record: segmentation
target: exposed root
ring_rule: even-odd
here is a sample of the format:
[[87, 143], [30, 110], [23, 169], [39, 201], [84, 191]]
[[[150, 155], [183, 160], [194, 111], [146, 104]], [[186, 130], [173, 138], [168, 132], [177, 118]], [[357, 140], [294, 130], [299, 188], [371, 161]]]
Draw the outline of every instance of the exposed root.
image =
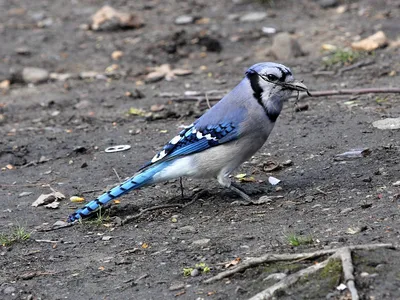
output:
[[356, 245], [344, 247], [336, 249], [331, 249], [319, 250], [314, 252], [289, 254], [267, 254], [263, 256], [247, 260], [234, 268], [222, 272], [204, 281], [204, 283], [211, 283], [222, 279], [247, 269], [264, 263], [282, 261], [311, 259], [320, 257], [326, 255], [330, 255], [326, 260], [299, 271], [286, 277], [275, 284], [252, 297], [249, 300], [271, 299], [274, 293], [278, 290], [286, 289], [297, 282], [300, 278], [314, 273], [323, 268], [328, 264], [329, 260], [337, 258], [341, 259], [345, 282], [352, 296], [352, 300], [358, 300], [359, 298], [355, 285], [353, 273], [354, 269], [351, 258], [351, 251], [356, 250], [372, 250], [380, 248], [396, 249], [392, 244], [365, 244], [363, 245]]

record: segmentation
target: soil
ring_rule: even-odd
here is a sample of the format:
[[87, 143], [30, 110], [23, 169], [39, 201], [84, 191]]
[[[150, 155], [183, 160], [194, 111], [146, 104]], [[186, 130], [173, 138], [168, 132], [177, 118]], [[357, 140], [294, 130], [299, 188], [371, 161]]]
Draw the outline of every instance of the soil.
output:
[[[274, 38], [261, 32], [264, 25], [293, 33], [307, 55], [278, 61], [290, 67], [297, 78], [303, 80], [311, 91], [346, 88], [399, 87], [400, 48], [390, 47], [376, 50], [366, 58], [374, 63], [337, 75], [320, 75], [325, 68], [321, 44], [328, 43], [343, 48], [359, 37], [366, 37], [382, 29], [390, 40], [398, 39], [400, 8], [397, 1], [344, 1], [348, 10], [338, 14], [336, 8], [322, 9], [316, 1], [189, 1], [112, 1], [112, 6], [118, 10], [135, 12], [143, 18], [145, 25], [137, 29], [110, 29], [91, 31], [81, 24], [90, 24], [90, 18], [103, 4], [97, 1], [0, 0], [0, 28], [2, 44], [0, 48], [0, 81], [11, 77], [11, 88], [0, 97], [0, 147], [1, 233], [10, 236], [18, 225], [31, 233], [30, 238], [0, 248], [0, 299], [247, 299], [266, 288], [269, 281], [263, 280], [271, 273], [297, 271], [298, 264], [263, 265], [207, 286], [203, 280], [225, 269], [224, 264], [237, 258], [244, 259], [270, 253], [288, 253], [367, 243], [400, 243], [400, 187], [392, 184], [400, 179], [400, 134], [398, 130], [380, 130], [372, 126], [372, 121], [400, 115], [399, 94], [376, 94], [307, 98], [300, 102], [308, 104], [308, 109], [295, 113], [293, 99], [286, 104], [273, 132], [262, 149], [236, 172], [254, 177], [255, 182], [242, 182], [242, 186], [255, 200], [264, 195], [283, 197], [261, 206], [231, 206], [236, 196], [220, 187], [215, 180], [183, 180], [186, 201], [181, 199], [179, 180], [131, 192], [114, 205], [109, 215], [123, 218], [149, 206], [188, 201], [196, 191], [208, 191], [201, 199], [182, 209], [168, 208], [148, 212], [127, 225], [115, 226], [106, 218], [101, 222], [85, 222], [59, 230], [44, 232], [37, 229], [45, 223], [51, 224], [66, 217], [82, 204], [70, 203], [70, 196], [83, 196], [88, 202], [108, 187], [131, 175], [179, 131], [179, 126], [191, 124], [207, 108], [190, 101], [180, 102], [160, 97], [161, 92], [182, 94], [186, 91], [230, 90], [241, 80], [247, 67], [257, 62], [276, 60], [266, 54]], [[355, 251], [354, 258], [356, 283], [361, 299], [400, 299], [400, 259], [398, 251], [383, 249], [374, 251]], [[280, 299], [345, 299], [348, 291], [338, 292], [335, 287], [344, 279], [333, 276], [312, 278], [276, 295]], [[55, 80], [36, 85], [23, 83], [16, 75], [24, 67], [38, 67], [56, 73], [103, 72], [114, 64], [115, 75], [88, 79], [71, 78], [64, 82]], [[144, 82], [147, 68], [167, 63], [176, 68], [191, 69], [193, 74], [170, 81]], [[38, 196], [51, 192], [49, 186], [67, 196], [58, 209], [30, 206]], [[127, 114], [132, 107], [148, 112], [154, 104], [166, 105], [156, 118]], [[336, 155], [356, 148], [369, 148], [369, 155], [353, 159], [338, 160]], [[211, 267], [210, 273], [184, 277], [183, 270], [202, 262]], [[265, 11], [268, 15], [263, 21], [241, 23], [239, 16], [254, 11]], [[312, 243], [295, 247], [286, 238], [292, 234], [312, 238]], [[282, 164], [290, 159], [293, 164], [268, 172], [262, 166], [269, 160]], [[173, 22], [179, 15], [196, 16], [197, 23], [177, 25]], [[129, 151], [104, 153], [105, 147], [129, 144]], [[267, 183], [269, 175], [281, 179], [278, 188]], [[115, 49], [123, 52], [122, 58], [116, 62], [110, 56]], [[341, 66], [333, 66], [329, 68], [335, 74]], [[314, 262], [300, 262], [306, 266]]]

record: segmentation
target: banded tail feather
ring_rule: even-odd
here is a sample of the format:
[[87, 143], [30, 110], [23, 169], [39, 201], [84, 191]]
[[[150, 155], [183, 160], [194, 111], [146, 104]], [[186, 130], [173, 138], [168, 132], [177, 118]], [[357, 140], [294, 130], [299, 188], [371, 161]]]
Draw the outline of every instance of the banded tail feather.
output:
[[165, 167], [165, 164], [159, 164], [150, 167], [133, 176], [119, 185], [104, 193], [102, 195], [88, 203], [84, 206], [76, 211], [68, 217], [67, 221], [70, 223], [89, 216], [95, 211], [102, 207], [111, 201], [130, 191], [134, 190], [149, 184], [153, 183], [153, 176], [161, 169]]

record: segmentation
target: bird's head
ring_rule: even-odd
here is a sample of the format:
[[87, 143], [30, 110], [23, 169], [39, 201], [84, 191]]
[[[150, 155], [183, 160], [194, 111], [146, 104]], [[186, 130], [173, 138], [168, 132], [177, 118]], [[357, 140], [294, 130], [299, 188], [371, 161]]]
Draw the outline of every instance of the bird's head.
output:
[[295, 80], [291, 71], [289, 68], [281, 64], [270, 62], [262, 62], [254, 65], [247, 70], [246, 76], [250, 83], [254, 96], [257, 100], [264, 108], [268, 115], [268, 113], [276, 119], [282, 108], [282, 103], [289, 98], [293, 91], [303, 91], [309, 93], [307, 87], [302, 82]]
[[249, 79], [254, 85], [258, 85], [264, 92], [293, 91], [303, 91], [308, 92], [308, 88], [301, 82], [297, 80], [295, 80], [291, 71], [289, 68], [281, 64], [269, 62], [262, 62], [254, 65], [247, 70], [246, 74]]

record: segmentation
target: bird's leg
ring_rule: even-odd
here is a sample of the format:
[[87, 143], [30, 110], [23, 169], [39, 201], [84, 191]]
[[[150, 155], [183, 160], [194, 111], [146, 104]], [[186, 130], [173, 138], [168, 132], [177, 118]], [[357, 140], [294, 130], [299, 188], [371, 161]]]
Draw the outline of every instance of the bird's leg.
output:
[[230, 184], [229, 189], [233, 191], [239, 195], [242, 199], [242, 201], [236, 201], [232, 203], [236, 204], [247, 205], [254, 203], [253, 202], [250, 197], [250, 196], [246, 194], [243, 190], [233, 183]]
[[253, 204], [253, 202], [250, 197], [250, 196], [246, 194], [243, 190], [230, 181], [232, 180], [228, 177], [230, 175], [228, 174], [219, 174], [217, 178], [219, 183], [223, 186], [228, 188], [238, 194], [242, 199], [243, 200], [235, 201], [231, 204], [248, 205]]
[[180, 183], [181, 195], [181, 199], [184, 199], [184, 193], [183, 180], [181, 176], [179, 179]]

